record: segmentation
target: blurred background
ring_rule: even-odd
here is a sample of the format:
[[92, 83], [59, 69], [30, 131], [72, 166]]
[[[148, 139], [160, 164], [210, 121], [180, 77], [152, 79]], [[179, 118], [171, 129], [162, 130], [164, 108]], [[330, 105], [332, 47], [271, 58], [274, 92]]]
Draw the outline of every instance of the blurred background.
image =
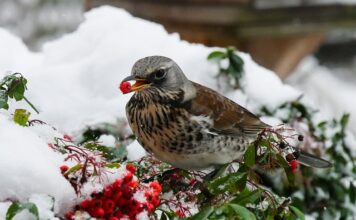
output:
[[350, 128], [356, 134], [356, 12], [356, 0], [207, 0], [0, 0], [0, 26], [21, 37], [30, 49], [34, 51], [40, 51], [43, 43], [75, 30], [84, 18], [84, 12], [98, 6], [105, 5], [111, 5], [124, 8], [134, 15], [163, 24], [169, 32], [178, 32], [182, 39], [211, 46], [234, 46], [240, 50], [251, 54], [254, 60], [261, 65], [276, 72], [282, 80], [302, 90], [327, 114], [333, 117], [339, 117], [346, 112], [351, 113]]

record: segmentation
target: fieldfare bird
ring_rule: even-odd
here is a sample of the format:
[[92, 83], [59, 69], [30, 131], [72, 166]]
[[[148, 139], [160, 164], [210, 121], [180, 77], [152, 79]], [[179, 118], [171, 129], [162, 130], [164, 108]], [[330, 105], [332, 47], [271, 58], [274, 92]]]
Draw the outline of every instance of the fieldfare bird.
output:
[[[124, 79], [123, 83], [133, 80], [137, 81], [127, 92], [135, 92], [126, 106], [126, 113], [129, 124], [139, 143], [150, 153], [160, 160], [182, 169], [200, 169], [222, 165], [241, 159], [249, 143], [253, 141], [262, 130], [269, 127], [256, 116], [246, 109], [215, 91], [211, 89], [189, 80], [177, 64], [169, 58], [161, 56], [150, 56], [138, 60], [134, 65], [130, 76]], [[330, 163], [312, 155], [301, 153], [297, 159], [301, 162], [314, 167], [329, 167]]]

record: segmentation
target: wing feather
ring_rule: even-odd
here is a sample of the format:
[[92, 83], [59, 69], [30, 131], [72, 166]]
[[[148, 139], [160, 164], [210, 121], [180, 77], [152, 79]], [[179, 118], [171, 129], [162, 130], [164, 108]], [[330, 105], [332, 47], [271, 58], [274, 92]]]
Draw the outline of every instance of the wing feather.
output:
[[201, 115], [210, 117], [214, 123], [213, 131], [220, 134], [233, 135], [239, 135], [256, 136], [260, 131], [270, 126], [263, 122], [256, 116], [248, 110], [229, 99], [221, 95], [215, 91], [196, 83], [193, 83], [196, 89], [196, 95], [190, 102], [188, 110], [190, 113], [197, 116]]

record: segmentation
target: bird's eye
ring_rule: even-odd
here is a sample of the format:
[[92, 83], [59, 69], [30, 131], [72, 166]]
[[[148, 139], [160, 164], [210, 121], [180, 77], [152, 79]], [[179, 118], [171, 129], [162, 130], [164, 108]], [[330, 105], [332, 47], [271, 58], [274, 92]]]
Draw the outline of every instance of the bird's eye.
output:
[[163, 79], [166, 75], [166, 71], [162, 69], [157, 69], [159, 70], [155, 71], [155, 79]]

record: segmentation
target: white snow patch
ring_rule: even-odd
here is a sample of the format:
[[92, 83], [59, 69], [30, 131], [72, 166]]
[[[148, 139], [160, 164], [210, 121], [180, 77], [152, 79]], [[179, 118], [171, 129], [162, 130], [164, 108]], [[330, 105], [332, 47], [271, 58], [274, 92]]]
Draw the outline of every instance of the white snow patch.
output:
[[116, 146], [115, 145], [115, 137], [111, 135], [101, 135], [99, 139], [98, 140], [99, 143], [105, 146], [112, 147]]
[[20, 126], [11, 122], [7, 118], [0, 114], [0, 175], [3, 177], [0, 182], [0, 201], [11, 199], [25, 200], [30, 197], [32, 193], [41, 193], [50, 195], [56, 198], [55, 211], [65, 211], [71, 204], [71, 199], [75, 197], [73, 189], [65, 178], [61, 174], [59, 168], [63, 161], [63, 157], [49, 148], [46, 142], [42, 140], [39, 136], [28, 128]]
[[142, 146], [135, 140], [135, 141], [131, 143], [131, 144], [127, 146], [127, 150], [128, 152], [127, 156], [129, 160], [138, 160], [147, 154], [146, 153], [146, 152]]
[[290, 84], [299, 88], [302, 89], [318, 109], [322, 109], [323, 114], [328, 117], [335, 117], [340, 118], [343, 113], [350, 113], [349, 129], [353, 131], [354, 135], [356, 132], [356, 107], [355, 103], [356, 89], [354, 82], [342, 80], [335, 75], [332, 71], [324, 66], [318, 64], [317, 58], [311, 57], [304, 58], [295, 71], [287, 80]]

